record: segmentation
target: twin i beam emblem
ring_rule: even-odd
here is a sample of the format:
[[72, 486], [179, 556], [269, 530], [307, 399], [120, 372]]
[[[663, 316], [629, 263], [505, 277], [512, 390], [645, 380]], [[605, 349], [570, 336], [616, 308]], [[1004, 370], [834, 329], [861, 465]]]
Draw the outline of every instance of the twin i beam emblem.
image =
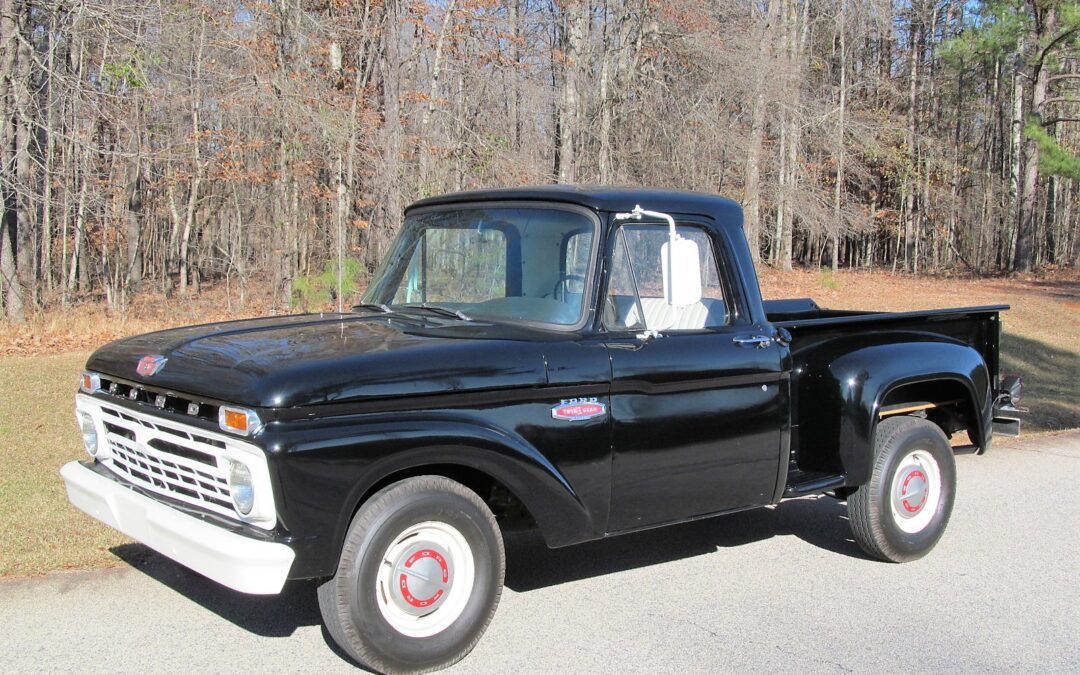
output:
[[553, 419], [567, 421], [583, 421], [595, 418], [606, 414], [606, 405], [599, 402], [596, 397], [584, 398], [565, 399], [551, 409], [551, 415]]

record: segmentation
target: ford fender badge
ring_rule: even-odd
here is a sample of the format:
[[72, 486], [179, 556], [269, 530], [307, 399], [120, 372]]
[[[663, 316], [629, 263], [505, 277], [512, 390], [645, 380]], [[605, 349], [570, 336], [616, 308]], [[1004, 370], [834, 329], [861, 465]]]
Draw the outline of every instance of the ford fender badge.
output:
[[599, 402], [597, 398], [577, 398], [575, 399], [565, 399], [551, 409], [552, 418], [565, 421], [583, 421], [606, 415], [606, 405]]
[[167, 358], [160, 355], [146, 355], [138, 363], [136, 370], [139, 375], [146, 377], [152, 376], [159, 372], [165, 365]]

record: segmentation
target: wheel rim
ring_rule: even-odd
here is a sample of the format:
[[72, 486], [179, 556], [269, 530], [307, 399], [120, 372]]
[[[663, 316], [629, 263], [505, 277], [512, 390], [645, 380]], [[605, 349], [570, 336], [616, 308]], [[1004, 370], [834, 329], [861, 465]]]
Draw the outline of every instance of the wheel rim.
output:
[[409, 527], [397, 536], [382, 556], [374, 590], [377, 604], [384, 619], [398, 632], [410, 637], [427, 637], [445, 630], [461, 615], [472, 592], [475, 580], [475, 564], [472, 550], [465, 538], [456, 528], [444, 522], [426, 521]]
[[907, 454], [900, 462], [894, 474], [890, 495], [890, 503], [894, 521], [901, 530], [907, 533], [917, 533], [926, 528], [936, 513], [941, 489], [940, 470], [936, 461], [930, 453], [924, 450], [916, 450]]

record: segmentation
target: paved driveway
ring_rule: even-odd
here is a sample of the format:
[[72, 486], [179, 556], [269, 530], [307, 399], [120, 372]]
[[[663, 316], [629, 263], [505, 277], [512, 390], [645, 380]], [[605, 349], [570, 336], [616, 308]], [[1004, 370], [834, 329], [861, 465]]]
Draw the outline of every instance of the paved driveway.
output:
[[[473, 654], [455, 669], [459, 672], [702, 672], [711, 671], [808, 672], [1080, 671], [1080, 505], [1076, 485], [1080, 470], [1080, 433], [1001, 447], [985, 457], [960, 457], [958, 498], [949, 531], [929, 558], [902, 566], [866, 560], [849, 537], [843, 506], [830, 498], [804, 498], [766, 509], [554, 551], [547, 550], [534, 536], [518, 535], [508, 541], [508, 584], [494, 622]], [[352, 666], [328, 644], [310, 583], [293, 583], [277, 597], [244, 596], [215, 585], [137, 545], [114, 551], [131, 565], [107, 571], [60, 573], [43, 578], [0, 580], [0, 672], [169, 672], [174, 673], [349, 672]]]

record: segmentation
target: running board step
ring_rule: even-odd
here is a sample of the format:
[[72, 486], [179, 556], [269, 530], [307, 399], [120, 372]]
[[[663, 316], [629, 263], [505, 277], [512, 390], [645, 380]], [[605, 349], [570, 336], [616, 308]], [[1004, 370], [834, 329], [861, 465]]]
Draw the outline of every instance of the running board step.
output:
[[842, 474], [834, 474], [818, 472], [806, 472], [796, 471], [789, 475], [789, 481], [784, 492], [784, 497], [794, 497], [823, 492], [843, 486], [846, 481], [846, 476]]

